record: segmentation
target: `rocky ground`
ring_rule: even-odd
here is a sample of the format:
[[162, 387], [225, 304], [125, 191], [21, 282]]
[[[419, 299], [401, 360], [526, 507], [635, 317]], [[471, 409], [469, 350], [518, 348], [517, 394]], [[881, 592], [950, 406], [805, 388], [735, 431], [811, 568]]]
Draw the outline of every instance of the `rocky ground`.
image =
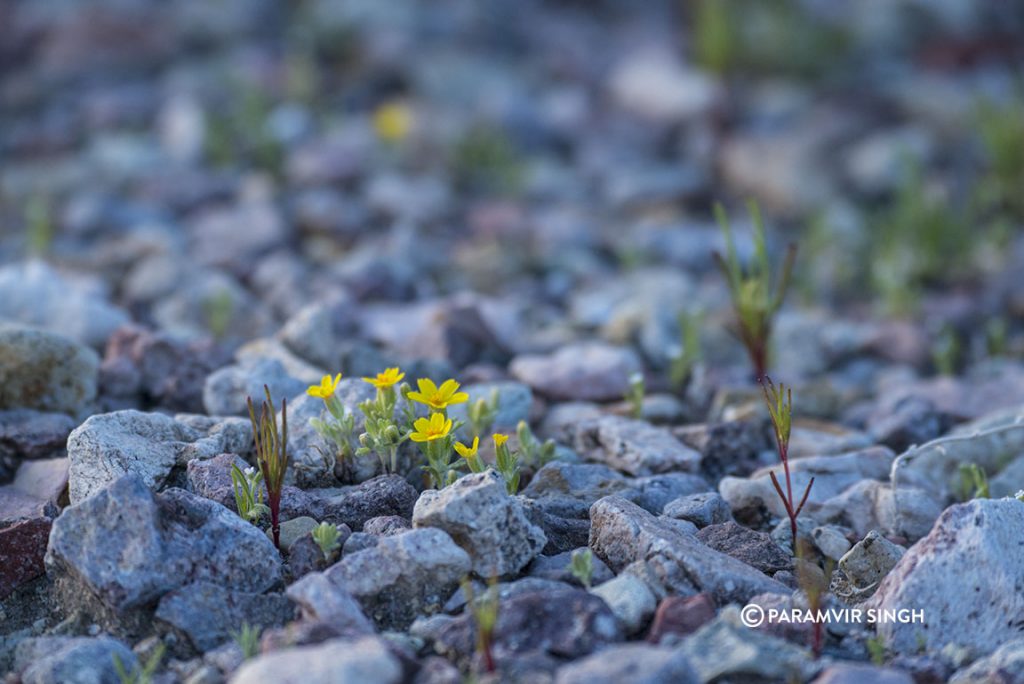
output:
[[[0, 5], [0, 623], [0, 669], [9, 684], [88, 682], [643, 682], [1024, 682], [1024, 331], [1024, 105], [1024, 9], [1019, 2], [592, 2], [426, 2], [37, 0]], [[508, 434], [523, 471], [515, 494], [491, 466], [436, 490], [426, 478], [415, 443], [403, 442], [388, 473], [376, 453], [340, 458], [309, 421], [324, 417], [324, 402], [306, 389], [342, 372], [331, 394], [364, 432], [360, 403], [376, 395], [362, 378], [399, 366], [408, 381], [457, 379], [469, 400], [449, 407], [467, 444], [478, 400], [498, 399], [479, 446], [484, 466], [496, 465], [492, 433]], [[799, 246], [792, 288], [775, 324], [769, 374], [794, 388], [790, 475], [797, 492], [815, 478], [797, 527], [800, 556], [770, 474], [783, 477], [771, 423], [734, 326], [727, 285], [710, 255], [725, 244], [711, 213], [715, 200], [729, 208], [741, 258], [754, 253], [744, 199], [760, 203], [773, 262], [790, 240]], [[264, 395], [287, 401], [289, 469], [281, 501], [281, 550], [268, 535], [269, 520], [240, 517], [230, 472], [257, 464], [246, 400]], [[749, 612], [813, 607], [923, 611], [921, 622], [744, 623]], [[479, 643], [481, 610], [496, 606], [491, 665]], [[322, 521], [338, 527], [338, 548], [323, 552], [311, 532]], [[407, 430], [405, 411], [426, 409], [402, 396], [393, 416]]]

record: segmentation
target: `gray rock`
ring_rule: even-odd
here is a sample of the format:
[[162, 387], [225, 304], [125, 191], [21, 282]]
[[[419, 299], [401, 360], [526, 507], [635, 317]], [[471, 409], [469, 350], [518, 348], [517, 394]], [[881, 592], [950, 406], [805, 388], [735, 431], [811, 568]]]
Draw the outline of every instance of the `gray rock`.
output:
[[0, 409], [31, 409], [80, 415], [96, 396], [99, 358], [91, 349], [55, 333], [12, 325], [0, 325]]
[[[281, 515], [285, 520], [306, 516], [316, 520], [347, 525], [350, 529], [361, 530], [365, 522], [380, 516], [399, 516], [406, 519], [410, 517], [418, 492], [405, 480], [396, 474], [373, 478], [360, 484], [339, 489], [302, 489], [286, 484], [282, 490]], [[188, 462], [187, 477], [190, 489], [201, 496], [213, 500], [234, 511], [235, 505], [230, 471], [233, 464], [245, 469], [249, 464], [235, 454], [225, 453], [206, 460], [193, 460]]]
[[618, 105], [648, 121], [663, 124], [690, 121], [710, 112], [721, 95], [719, 86], [703, 72], [688, 68], [672, 51], [647, 46], [628, 54], [614, 67], [609, 76], [608, 90]]
[[521, 495], [534, 500], [550, 513], [570, 518], [587, 517], [590, 506], [599, 499], [612, 494], [621, 493], [630, 488], [629, 480], [609, 467], [599, 464], [571, 464], [559, 461], [553, 461], [543, 466], [534, 476], [529, 485], [521, 491]]
[[664, 507], [662, 514], [671, 518], [690, 521], [699, 528], [731, 520], [731, 510], [723, 498], [716, 492], [704, 492], [681, 497], [670, 502]]
[[[426, 528], [413, 530], [396, 536], [380, 538], [374, 547], [348, 554], [322, 574], [331, 582], [346, 589], [359, 603], [367, 615], [380, 627], [386, 629], [405, 629], [417, 616], [438, 612], [472, 566], [469, 556], [445, 533], [438, 529]], [[314, 573], [303, 578], [298, 584], [314, 582], [318, 574]]]
[[493, 469], [468, 475], [441, 490], [426, 490], [416, 502], [412, 517], [413, 527], [435, 527], [445, 531], [470, 555], [474, 572], [482, 576], [515, 574], [541, 553], [547, 542], [544, 531], [531, 523], [518, 500], [508, 495], [504, 481]]
[[636, 478], [631, 481], [632, 489], [619, 493], [622, 497], [632, 501], [649, 512], [656, 514], [660, 514], [668, 503], [683, 496], [712, 491], [711, 486], [700, 476], [687, 473], [671, 472], [658, 475]]
[[747, 475], [762, 465], [762, 453], [775, 447], [770, 424], [766, 417], [759, 416], [754, 419], [680, 427], [672, 433], [684, 443], [701, 453], [701, 471], [709, 480], [716, 481], [725, 475], [740, 476]]
[[870, 681], [875, 684], [913, 684], [915, 680], [911, 675], [906, 672], [892, 668], [880, 667], [862, 663], [837, 663], [828, 666], [814, 679], [812, 684], [859, 684]]
[[281, 625], [293, 617], [294, 607], [289, 600], [279, 594], [262, 594], [228, 589], [206, 580], [188, 584], [168, 593], [161, 598], [154, 616], [185, 634], [192, 645], [199, 652], [204, 652], [232, 639], [232, 634], [244, 624], [264, 628]]
[[737, 559], [771, 576], [779, 571], [792, 569], [792, 558], [768, 534], [749, 529], [730, 521], [705, 527], [697, 532], [695, 536], [701, 542], [713, 549]]
[[31, 261], [19, 264], [11, 264], [0, 268], [0, 319], [6, 319], [58, 333], [89, 347], [101, 348], [116, 328], [128, 322], [127, 313], [109, 304], [101, 292], [93, 291], [83, 284], [63, 277], [42, 261]]
[[901, 454], [894, 462], [892, 468], [892, 481], [894, 486], [900, 488], [912, 487], [926, 491], [944, 506], [959, 500], [962, 478], [960, 470], [962, 465], [976, 464], [989, 476], [994, 475], [1016, 456], [1024, 451], [1024, 423], [974, 431], [970, 425], [962, 427], [963, 432], [931, 441]]
[[26, 409], [0, 411], [0, 461], [11, 459], [30, 459], [45, 458], [63, 455], [68, 436], [77, 424], [74, 419], [64, 413], [47, 413]]
[[723, 681], [806, 681], [814, 674], [818, 667], [812, 659], [809, 651], [782, 640], [741, 626], [738, 608], [730, 606], [722, 610], [716, 619], [682, 641], [678, 649], [681, 653], [685, 654], [702, 682]]
[[677, 471], [695, 472], [699, 469], [701, 457], [700, 453], [686, 446], [674, 437], [667, 429], [651, 425], [646, 422], [615, 416], [606, 416], [578, 424], [574, 437], [574, 448], [586, 459], [598, 462], [630, 475], [640, 476]]
[[406, 517], [394, 515], [385, 515], [369, 519], [363, 526], [363, 531], [369, 534], [380, 536], [392, 536], [402, 533], [412, 528], [410, 522]]
[[[319, 524], [317, 520], [307, 516], [301, 516], [280, 522], [279, 536], [280, 548], [286, 551], [290, 551], [293, 545], [301, 538], [311, 533]], [[273, 533], [268, 528], [267, 533], [269, 537]]]
[[876, 531], [871, 531], [839, 559], [838, 566], [855, 587], [865, 589], [881, 581], [895, 566], [907, 551], [903, 548], [891, 542]]
[[624, 631], [627, 635], [637, 634], [646, 626], [657, 608], [657, 600], [654, 594], [644, 581], [632, 574], [624, 573], [591, 589], [591, 593], [603, 599], [623, 625]]
[[567, 400], [602, 401], [621, 399], [629, 388], [629, 376], [641, 370], [640, 360], [632, 350], [599, 343], [580, 343], [563, 347], [550, 355], [521, 355], [514, 358], [509, 366], [510, 373], [539, 393], [554, 399]]
[[590, 546], [616, 573], [637, 560], [645, 561], [669, 593], [688, 595], [707, 592], [720, 602], [745, 601], [755, 594], [770, 592], [789, 594], [788, 589], [747, 564], [709, 548], [693, 537], [684, 533], [668, 519], [658, 518], [620, 497], [610, 496], [595, 503], [590, 511], [592, 524]]
[[[790, 467], [794, 497], [801, 496], [811, 477], [816, 478], [807, 500], [806, 511], [811, 515], [824, 502], [864, 479], [886, 480], [895, 455], [885, 447], [873, 447], [857, 452], [832, 456], [810, 457], [790, 460]], [[719, 484], [719, 491], [730, 507], [736, 520], [748, 524], [762, 523], [766, 515], [778, 518], [786, 517], [785, 508], [769, 478], [769, 472], [774, 471], [780, 482], [784, 482], [784, 472], [780, 464], [769, 468], [758, 470], [749, 478], [725, 477]]]
[[363, 550], [376, 547], [380, 537], [377, 535], [361, 532], [355, 532], [349, 536], [343, 545], [342, 552], [345, 556], [353, 554]]
[[[572, 553], [583, 548], [569, 550], [553, 555], [540, 555], [529, 565], [527, 570], [530, 577], [546, 579], [572, 584], [579, 586], [579, 580], [572, 574], [571, 569]], [[611, 579], [615, 576], [603, 561], [598, 556], [593, 556], [591, 581], [593, 585], [601, 584]]]
[[836, 561], [840, 560], [851, 548], [851, 544], [842, 531], [837, 528], [830, 526], [820, 526], [812, 529], [811, 536], [817, 549], [827, 558]]
[[323, 573], [311, 573], [289, 586], [285, 592], [287, 597], [300, 607], [303, 619], [318, 621], [329, 625], [340, 633], [359, 634], [372, 634], [375, 630], [373, 624], [365, 615], [356, 599], [341, 585], [331, 580]]
[[871, 480], [864, 480], [853, 485], [839, 495], [824, 502], [814, 513], [815, 518], [822, 522], [828, 522], [851, 528], [857, 536], [864, 536], [875, 528], [883, 531], [886, 535], [902, 538], [912, 542], [926, 535], [942, 511], [942, 506], [928, 491], [913, 487], [902, 487], [895, 490], [890, 484]]
[[94, 638], [90, 637], [37, 637], [24, 640], [16, 647], [14, 668], [20, 675], [20, 681], [26, 684], [94, 684], [118, 681], [115, 656], [129, 672], [137, 665], [137, 657], [124, 643], [106, 636]]
[[264, 395], [264, 386], [269, 387], [278, 404], [281, 398], [291, 400], [305, 391], [308, 383], [289, 375], [279, 359], [265, 358], [224, 367], [210, 374], [206, 379], [203, 391], [203, 404], [207, 412], [212, 415], [232, 415], [243, 416], [248, 415], [247, 398], [252, 397], [257, 406]]
[[[193, 216], [188, 228], [192, 245], [192, 252], [201, 264], [226, 267], [236, 273], [244, 273], [253, 267], [257, 258], [283, 243], [290, 231], [290, 225], [285, 221], [272, 203], [260, 200], [251, 200], [239, 205], [209, 208]], [[239, 239], [240, 231], [244, 233], [246, 239]]]
[[996, 683], [1019, 684], [1024, 681], [1024, 637], [1019, 637], [1002, 645], [991, 654], [976, 661], [968, 667], [958, 671], [949, 679], [949, 684], [985, 684]]
[[1024, 611], [1024, 594], [1019, 589], [1024, 572], [1024, 552], [1019, 533], [1024, 525], [1024, 504], [1014, 499], [990, 500], [979, 499], [951, 507], [941, 515], [930, 533], [910, 549], [883, 580], [877, 592], [868, 602], [868, 606], [884, 610], [906, 609], [923, 611], [923, 622], [886, 622], [878, 625], [878, 633], [892, 652], [909, 655], [918, 651], [922, 640], [929, 653], [951, 645], [970, 648], [977, 655], [987, 655], [1002, 644], [1021, 636], [1017, 624]]
[[542, 552], [549, 555], [560, 553], [585, 546], [589, 538], [590, 526], [589, 518], [567, 518], [550, 512], [533, 500], [519, 495], [518, 499], [522, 504], [526, 515], [530, 522], [542, 529], [547, 537], [547, 543]]
[[[588, 592], [563, 585], [521, 591], [500, 599], [497, 622], [494, 631], [493, 655], [500, 666], [520, 656], [541, 657], [547, 654], [569, 659], [588, 654], [622, 639], [621, 626], [604, 601]], [[475, 628], [472, 616], [464, 612], [461, 616], [446, 621], [439, 625], [434, 636], [434, 649], [441, 654], [468, 663], [475, 651]]]
[[207, 459], [236, 447], [238, 435], [232, 430], [212, 429], [206, 434], [163, 414], [126, 410], [92, 416], [70, 434], [68, 441], [68, 454], [71, 463], [69, 493], [71, 503], [81, 502], [121, 476], [131, 473], [140, 476], [148, 487], [161, 487], [175, 466], [185, 466], [191, 459]]
[[[49, 575], [66, 580], [99, 598], [102, 603], [118, 612], [143, 606], [190, 582], [208, 581], [228, 589], [257, 593], [265, 591], [281, 580], [281, 563], [275, 547], [261, 531], [218, 504], [174, 488], [155, 496], [138, 476], [125, 476], [81, 503], [70, 505], [53, 524], [45, 561]], [[254, 565], [253, 558], [263, 559]]]
[[560, 668], [555, 676], [555, 684], [618, 684], [623, 681], [637, 684], [696, 684], [700, 681], [686, 657], [675, 649], [663, 648], [641, 643], [630, 643], [610, 647]]
[[165, 332], [154, 332], [140, 326], [126, 325], [115, 330], [107, 344], [100, 370], [99, 382], [101, 396], [112, 405], [138, 407], [158, 406], [169, 410], [201, 412], [203, 408], [202, 394], [204, 383], [209, 373], [221, 363], [221, 354], [210, 337], [191, 341], [183, 340]]
[[[336, 296], [327, 301], [314, 302], [303, 307], [293, 314], [284, 325], [278, 335], [282, 342], [296, 354], [316, 366], [326, 369], [342, 368], [343, 344], [346, 335], [351, 333], [355, 324], [355, 304], [348, 296]], [[352, 372], [351, 368], [345, 366], [347, 372]]]
[[271, 681], [280, 684], [340, 684], [350, 682], [372, 682], [376, 684], [398, 684], [403, 681], [403, 670], [401, 662], [392, 652], [385, 640], [374, 636], [367, 636], [354, 640], [336, 639], [312, 646], [302, 646], [259, 656], [244, 663], [230, 680], [231, 684], [264, 684]]

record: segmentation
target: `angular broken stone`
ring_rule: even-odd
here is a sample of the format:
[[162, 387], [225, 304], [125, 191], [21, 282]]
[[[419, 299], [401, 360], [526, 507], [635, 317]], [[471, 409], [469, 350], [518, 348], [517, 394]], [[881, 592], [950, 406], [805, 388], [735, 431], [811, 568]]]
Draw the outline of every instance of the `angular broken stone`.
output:
[[516, 498], [508, 495], [503, 478], [492, 469], [467, 475], [441, 490], [426, 490], [416, 502], [412, 520], [415, 528], [432, 527], [442, 529], [470, 555], [474, 572], [484, 577], [508, 575], [519, 571], [540, 554], [548, 540], [541, 528], [531, 523], [523, 507]]
[[272, 543], [261, 531], [218, 504], [175, 488], [155, 495], [138, 476], [126, 476], [82, 502], [69, 507], [54, 521], [45, 560], [48, 574], [70, 580], [117, 612], [142, 607], [189, 582], [208, 581], [228, 589], [260, 593], [281, 581], [281, 559]]
[[[186, 465], [192, 459], [207, 459], [221, 453], [239, 450], [238, 432], [212, 429], [206, 433], [163, 414], [126, 410], [92, 416], [72, 432], [68, 439], [68, 455], [70, 462], [69, 498], [72, 504], [82, 501], [124, 475], [130, 473], [140, 476], [148, 487], [157, 488], [165, 483], [173, 468]], [[241, 427], [243, 419], [235, 419]]]
[[576, 451], [588, 460], [600, 463], [629, 475], [642, 476], [670, 472], [695, 472], [700, 468], [701, 454], [678, 440], [669, 430], [641, 421], [618, 416], [609, 415], [579, 423], [575, 428], [574, 445]]
[[970, 648], [977, 655], [987, 655], [1004, 643], [1020, 636], [1020, 621], [1024, 611], [1024, 593], [1020, 590], [1024, 571], [1024, 548], [1020, 533], [1024, 526], [1024, 503], [1014, 499], [976, 499], [948, 508], [939, 518], [931, 532], [909, 549], [882, 581], [876, 593], [868, 601], [866, 607], [887, 610], [920, 610], [923, 617], [920, 621], [881, 622], [876, 628], [888, 649], [899, 654], [914, 654], [923, 647], [930, 653], [951, 645]]
[[673, 525], [671, 520], [658, 518], [620, 497], [610, 496], [595, 503], [590, 510], [592, 523], [590, 546], [616, 573], [636, 560], [646, 561], [670, 594], [692, 595], [703, 592], [709, 593], [719, 602], [744, 601], [755, 594], [769, 592], [790, 594], [786, 587], [749, 565], [712, 549]]
[[261, 629], [281, 625], [293, 617], [294, 607], [290, 601], [280, 594], [263, 594], [229, 589], [206, 580], [185, 585], [163, 596], [160, 600], [155, 614], [156, 618], [173, 626], [185, 634], [197, 652], [205, 652], [231, 639], [233, 635], [244, 623]]
[[839, 559], [838, 566], [857, 589], [865, 589], [881, 581], [902, 558], [906, 550], [883, 537], [876, 530], [868, 534]]
[[687, 684], [696, 684], [700, 681], [685, 655], [673, 648], [665, 648], [639, 643], [630, 643], [613, 646], [559, 668], [555, 677], [555, 684], [618, 684], [622, 682], [631, 682]]
[[288, 595], [317, 613], [322, 610], [309, 598], [300, 599], [321, 576], [348, 592], [377, 626], [383, 629], [405, 629], [418, 616], [439, 611], [472, 567], [469, 555], [442, 531], [434, 528], [420, 528], [394, 536], [380, 538], [375, 546], [343, 556], [342, 560], [321, 573], [310, 573], [289, 588]]

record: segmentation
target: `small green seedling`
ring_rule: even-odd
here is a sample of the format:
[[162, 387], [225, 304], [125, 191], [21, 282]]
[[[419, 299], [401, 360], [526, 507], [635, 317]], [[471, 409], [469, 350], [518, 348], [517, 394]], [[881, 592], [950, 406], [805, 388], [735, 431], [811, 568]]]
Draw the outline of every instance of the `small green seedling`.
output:
[[796, 255], [796, 243], [790, 243], [778, 277], [773, 278], [766, 244], [764, 226], [757, 203], [750, 202], [748, 206], [752, 221], [755, 253], [753, 263], [746, 269], [740, 264], [728, 218], [723, 207], [717, 203], [715, 207], [715, 214], [726, 241], [726, 256], [715, 251], [714, 256], [728, 283], [735, 316], [735, 333], [745, 347], [755, 373], [755, 379], [759, 381], [766, 376], [773, 321], [782, 304], [788, 288]]
[[225, 287], [218, 290], [203, 301], [203, 310], [208, 328], [215, 340], [223, 340], [229, 332], [234, 315], [235, 307], [233, 293]]
[[990, 498], [990, 493], [988, 479], [984, 470], [977, 463], [968, 463], [959, 465], [960, 485], [960, 498], [964, 501], [981, 498]]
[[629, 378], [629, 388], [625, 396], [625, 400], [630, 406], [630, 415], [635, 419], [641, 419], [643, 414], [643, 404], [645, 396], [645, 385], [642, 373], [632, 373]]
[[517, 425], [516, 432], [519, 445], [519, 453], [525, 465], [536, 471], [555, 458], [557, 446], [553, 440], [549, 439], [541, 443], [533, 433], [525, 420], [521, 420]]
[[261, 627], [244, 622], [238, 631], [232, 632], [232, 638], [239, 647], [245, 660], [250, 659], [258, 655], [260, 648], [260, 643]]
[[148, 659], [141, 665], [136, 665], [129, 671], [116, 653], [113, 656], [114, 666], [121, 684], [151, 684], [154, 676], [161, 663], [165, 650], [165, 645], [161, 643], [153, 649]]
[[578, 549], [573, 551], [569, 568], [572, 575], [575, 578], [588, 590], [591, 588], [593, 571], [593, 552], [589, 549]]
[[336, 525], [322, 521], [311, 533], [314, 540], [322, 551], [325, 561], [329, 560], [332, 554], [341, 546], [339, 540], [340, 534]]
[[988, 355], [992, 357], [998, 357], [1007, 355], [1009, 347], [1008, 341], [1009, 333], [1009, 326], [1005, 317], [1000, 316], [987, 319], [985, 326], [985, 344]]
[[262, 472], [250, 466], [243, 471], [237, 464], [233, 464], [230, 472], [232, 481], [234, 497], [239, 516], [256, 525], [262, 517], [269, 512], [269, 508], [263, 502]]
[[778, 495], [782, 501], [790, 522], [794, 555], [799, 552], [797, 530], [797, 518], [805, 505], [815, 478], [811, 477], [800, 501], [796, 503], [792, 489], [791, 476], [788, 460], [788, 454], [792, 417], [792, 397], [791, 390], [780, 383], [777, 389], [771, 379], [766, 376], [762, 381], [762, 387], [776, 438], [777, 451], [784, 470], [786, 487], [784, 493], [774, 471], [769, 471], [771, 480]]
[[514, 495], [518, 492], [520, 477], [520, 468], [518, 455], [512, 453], [507, 444], [508, 435], [497, 433], [493, 435], [496, 457], [496, 468], [505, 480], [508, 495]]
[[699, 312], [693, 313], [681, 312], [678, 317], [680, 333], [680, 344], [669, 350], [669, 377], [670, 385], [677, 390], [682, 389], [692, 375], [694, 369], [702, 359], [703, 355], [700, 339], [700, 326], [703, 315]]
[[488, 588], [481, 597], [475, 598], [471, 582], [468, 577], [463, 579], [461, 585], [466, 601], [467, 608], [471, 613], [476, 627], [476, 649], [478, 656], [482, 659], [486, 673], [496, 671], [496, 665], [493, 655], [494, 632], [498, 617], [499, 607], [499, 598], [496, 577], [492, 576], [488, 583]]
[[935, 342], [931, 351], [933, 364], [938, 375], [951, 376], [955, 374], [961, 354], [961, 343], [956, 331], [951, 326], [946, 326]]
[[471, 439], [486, 435], [492, 428], [499, 409], [499, 390], [494, 389], [487, 400], [481, 398], [467, 406], [468, 425]]
[[285, 476], [289, 460], [287, 450], [288, 435], [287, 422], [287, 399], [282, 400], [281, 417], [281, 430], [278, 430], [277, 414], [271, 396], [269, 388], [265, 385], [265, 400], [261, 402], [260, 412], [258, 417], [251, 397], [247, 398], [248, 409], [253, 431], [255, 451], [267, 492], [267, 500], [271, 518], [271, 530], [275, 546], [280, 550], [280, 505]]
[[877, 666], [884, 665], [886, 658], [886, 648], [884, 640], [880, 633], [866, 640], [866, 647], [870, 658], [873, 664]]
[[50, 208], [45, 197], [39, 194], [33, 196], [29, 201], [25, 210], [25, 219], [28, 251], [31, 256], [38, 257], [44, 257], [50, 249], [53, 239], [54, 231]]

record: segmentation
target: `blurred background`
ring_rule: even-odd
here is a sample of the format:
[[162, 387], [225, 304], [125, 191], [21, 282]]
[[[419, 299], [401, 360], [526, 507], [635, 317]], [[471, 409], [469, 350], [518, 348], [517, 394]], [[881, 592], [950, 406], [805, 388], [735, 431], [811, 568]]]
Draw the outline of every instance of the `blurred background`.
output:
[[[742, 364], [742, 350], [711, 324], [727, 315], [726, 293], [710, 255], [723, 244], [710, 210], [719, 201], [730, 211], [742, 255], [751, 251], [746, 199], [759, 202], [774, 254], [792, 240], [800, 245], [794, 284], [779, 328], [778, 367], [795, 377], [813, 376], [866, 347], [925, 372], [955, 372], [982, 357], [1021, 355], [1024, 312], [1024, 2], [894, 0], [507, 1], [253, 0], [7, 0], [0, 9], [0, 317], [48, 327], [102, 350], [116, 328], [132, 320], [188, 341], [210, 340], [226, 356], [248, 341], [279, 335], [292, 347], [323, 346], [304, 355], [324, 367], [374, 373], [385, 359], [434, 356], [459, 369], [483, 361], [504, 362], [517, 351], [553, 348], [579, 334], [637, 344], [651, 368], [666, 365], [681, 336], [680, 317], [703, 316], [706, 355]], [[296, 314], [325, 301], [333, 302], [326, 333]]]

